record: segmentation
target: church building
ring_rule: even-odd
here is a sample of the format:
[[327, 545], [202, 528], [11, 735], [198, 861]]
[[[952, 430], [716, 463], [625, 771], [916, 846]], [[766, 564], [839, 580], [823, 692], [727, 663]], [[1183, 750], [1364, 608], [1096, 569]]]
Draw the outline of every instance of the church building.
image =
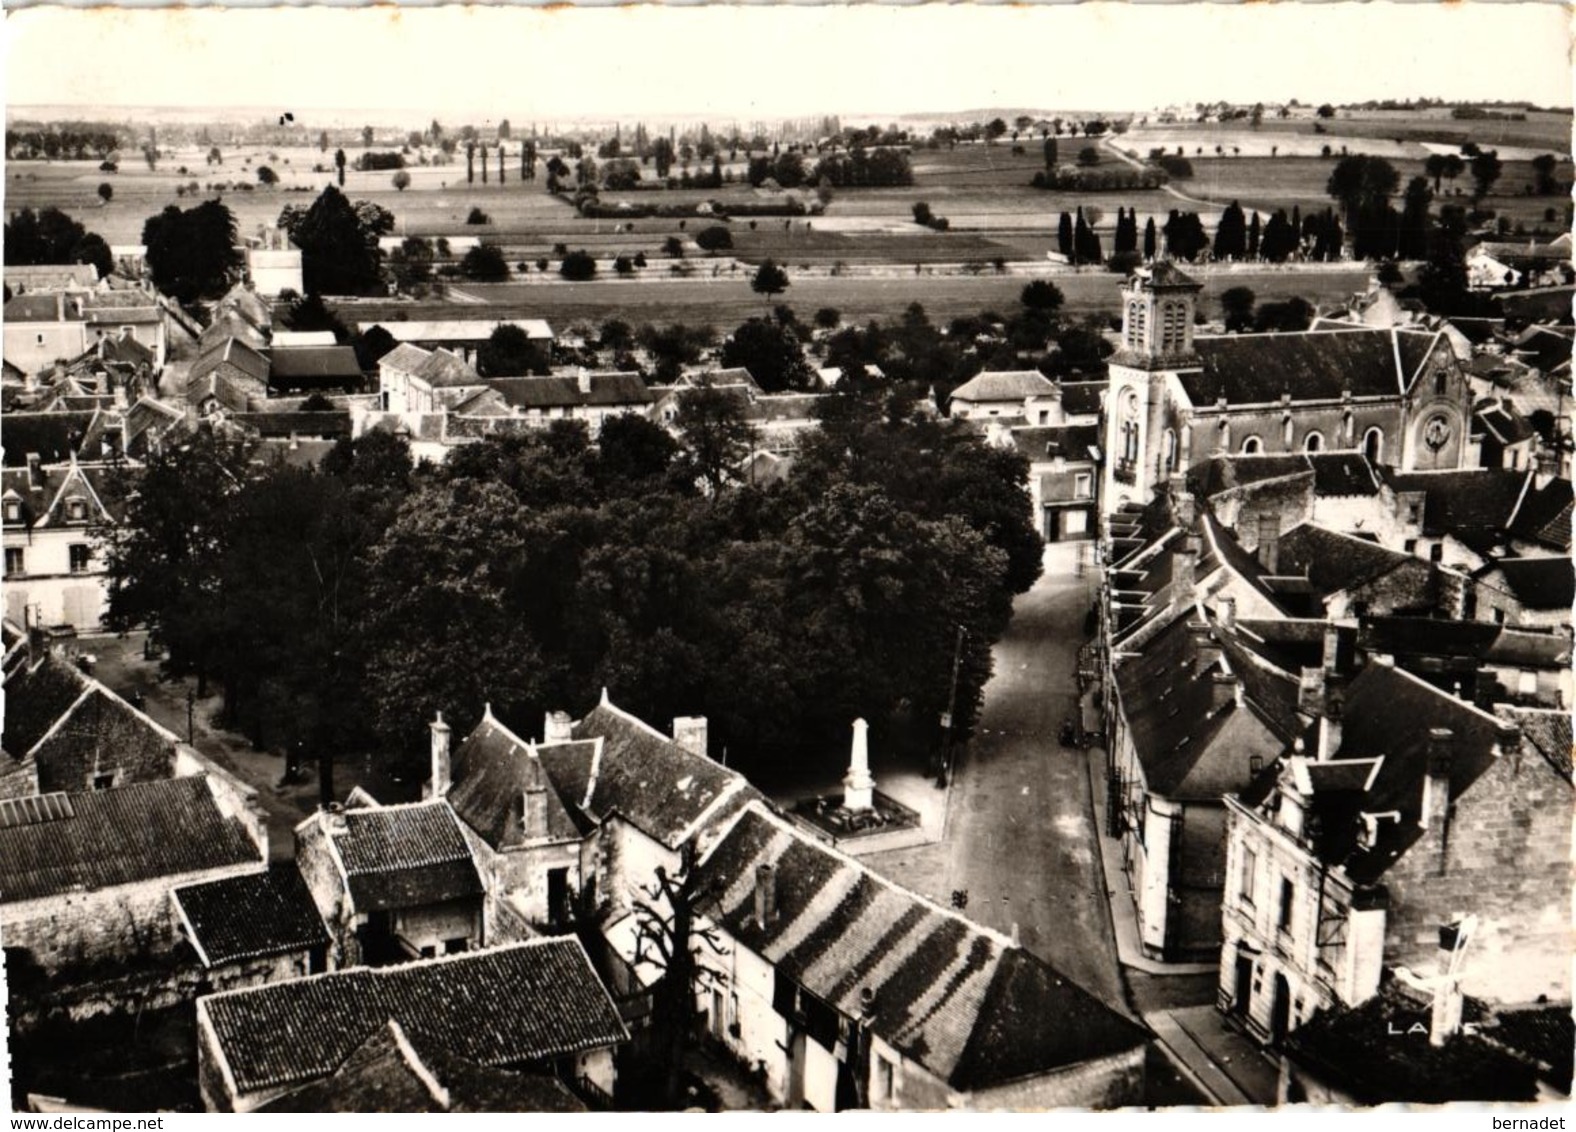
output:
[[1443, 333], [1402, 328], [1333, 328], [1300, 332], [1194, 336], [1195, 310], [1201, 285], [1168, 261], [1135, 271], [1123, 284], [1123, 339], [1108, 368], [1104, 513], [1109, 516], [1129, 504], [1146, 505], [1169, 477], [1215, 455], [1361, 451], [1371, 462], [1409, 471], [1454, 470], [1478, 465], [1477, 447], [1469, 434], [1473, 396], [1458, 360]]

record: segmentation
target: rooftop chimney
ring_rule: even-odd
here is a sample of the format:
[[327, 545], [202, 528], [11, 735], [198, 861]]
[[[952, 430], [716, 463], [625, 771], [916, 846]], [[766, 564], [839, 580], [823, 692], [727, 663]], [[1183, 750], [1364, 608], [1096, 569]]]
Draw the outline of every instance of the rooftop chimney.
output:
[[548, 836], [547, 815], [547, 788], [540, 762], [533, 751], [527, 757], [528, 774], [526, 787], [522, 794], [521, 811], [522, 835], [528, 841], [543, 840]]
[[1557, 475], [1558, 459], [1557, 454], [1545, 448], [1540, 448], [1535, 455], [1535, 470], [1533, 478], [1533, 485], [1536, 490], [1541, 491], [1547, 488]]
[[1230, 704], [1234, 704], [1240, 699], [1241, 691], [1239, 682], [1235, 674], [1228, 672], [1216, 672], [1211, 678], [1211, 713], [1220, 711]]
[[1280, 516], [1272, 514], [1261, 514], [1258, 518], [1258, 543], [1257, 554], [1260, 565], [1266, 574], [1274, 575], [1279, 567], [1278, 554], [1280, 527]]
[[567, 712], [559, 711], [547, 712], [544, 725], [543, 738], [544, 745], [572, 742], [572, 720]]
[[1225, 597], [1220, 602], [1216, 610], [1219, 625], [1228, 630], [1234, 629], [1236, 620], [1236, 599], [1232, 597]]
[[1326, 624], [1323, 635], [1323, 647], [1322, 666], [1326, 676], [1335, 675], [1338, 671], [1339, 639], [1339, 630], [1334, 624]]
[[1437, 872], [1443, 874], [1445, 867], [1446, 840], [1451, 799], [1451, 772], [1454, 759], [1454, 737], [1451, 729], [1429, 728], [1426, 755], [1427, 761], [1419, 822], [1420, 828], [1436, 833], [1434, 840], [1434, 862]]
[[1326, 677], [1323, 686], [1323, 708], [1319, 723], [1319, 746], [1316, 758], [1322, 762], [1333, 758], [1341, 747], [1344, 706], [1344, 690], [1338, 680]]
[[1321, 667], [1304, 666], [1300, 670], [1298, 694], [1298, 710], [1301, 714], [1313, 717], [1322, 717], [1325, 709], [1325, 670]]
[[776, 917], [776, 898], [775, 867], [770, 863], [763, 863], [757, 867], [755, 891], [755, 918], [758, 927], [763, 931]]
[[450, 745], [450, 727], [444, 722], [441, 712], [437, 712], [430, 726], [431, 734], [431, 770], [426, 796], [430, 798], [441, 798], [447, 795], [451, 782]]
[[673, 720], [672, 730], [674, 742], [690, 753], [703, 758], [708, 757], [708, 724], [705, 716], [677, 717]]

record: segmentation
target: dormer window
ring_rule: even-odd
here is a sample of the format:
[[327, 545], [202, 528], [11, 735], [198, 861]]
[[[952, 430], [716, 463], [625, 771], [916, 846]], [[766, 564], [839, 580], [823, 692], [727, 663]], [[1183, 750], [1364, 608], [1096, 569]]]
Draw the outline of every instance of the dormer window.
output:
[[68, 522], [86, 522], [88, 518], [87, 500], [80, 497], [74, 497], [66, 500], [66, 515]]
[[21, 501], [17, 499], [6, 499], [3, 503], [3, 518], [6, 523], [19, 523], [21, 519]]

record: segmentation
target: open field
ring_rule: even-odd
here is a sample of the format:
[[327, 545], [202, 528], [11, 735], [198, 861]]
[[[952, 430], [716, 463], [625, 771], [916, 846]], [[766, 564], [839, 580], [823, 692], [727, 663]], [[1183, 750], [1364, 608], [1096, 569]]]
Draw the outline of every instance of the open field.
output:
[[[586, 283], [549, 282], [525, 284], [461, 285], [456, 289], [486, 304], [461, 308], [468, 317], [543, 317], [557, 328], [581, 321], [597, 324], [613, 316], [634, 324], [683, 322], [729, 328], [750, 317], [763, 314], [771, 305], [750, 290], [745, 276], [734, 279], [599, 280]], [[987, 273], [979, 276], [905, 275], [889, 278], [798, 278], [771, 303], [788, 303], [805, 319], [822, 306], [840, 310], [845, 323], [896, 319], [913, 301], [922, 304], [934, 322], [992, 309], [1005, 315], [1015, 310], [1027, 277]], [[1216, 315], [1219, 293], [1233, 286], [1249, 286], [1261, 303], [1297, 295], [1317, 304], [1343, 300], [1366, 285], [1368, 270], [1361, 266], [1348, 270], [1301, 272], [1269, 269], [1197, 274], [1204, 287], [1201, 310]], [[1115, 311], [1119, 277], [1104, 270], [1048, 275], [1064, 293], [1067, 311], [1077, 314]], [[401, 312], [411, 319], [455, 316], [455, 307], [431, 303], [417, 304], [367, 301], [336, 305], [347, 323], [386, 320]]]

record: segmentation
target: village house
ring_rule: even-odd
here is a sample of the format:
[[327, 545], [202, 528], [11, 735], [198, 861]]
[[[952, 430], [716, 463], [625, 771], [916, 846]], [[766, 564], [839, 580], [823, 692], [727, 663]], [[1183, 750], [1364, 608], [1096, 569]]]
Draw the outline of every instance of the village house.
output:
[[274, 299], [286, 291], [304, 295], [302, 252], [281, 228], [262, 228], [257, 238], [248, 240], [245, 249], [246, 276], [248, 284], [257, 294]]
[[1572, 639], [1561, 633], [1520, 629], [1488, 622], [1466, 621], [1427, 616], [1363, 617], [1359, 630], [1358, 647], [1366, 656], [1395, 663], [1447, 692], [1482, 706], [1510, 704], [1556, 708], [1572, 706]]
[[260, 871], [177, 887], [170, 892], [180, 932], [195, 954], [205, 974], [197, 993], [280, 981], [325, 971], [330, 938], [304, 881], [294, 864], [282, 864]]
[[1068, 1106], [1103, 1108], [1135, 1103], [1143, 1092], [1146, 1030], [1013, 942], [893, 884], [755, 802], [744, 809], [698, 867], [698, 883], [710, 896], [703, 913], [720, 937], [721, 953], [699, 948], [707, 975], [697, 989], [697, 1007], [710, 1034], [763, 1076], [772, 1098], [790, 1109], [1023, 1109]]
[[382, 806], [364, 798], [318, 811], [295, 827], [296, 863], [333, 941], [327, 958], [331, 967], [375, 966], [474, 950], [486, 944], [482, 910], [484, 889], [468, 844], [452, 809], [445, 800]]
[[500, 395], [511, 411], [536, 427], [545, 428], [554, 420], [576, 420], [585, 422], [593, 439], [597, 436], [603, 423], [608, 417], [626, 414], [649, 415], [653, 395], [639, 374], [620, 372], [593, 373], [582, 368], [570, 376], [514, 377], [487, 379], [486, 388]]
[[267, 399], [270, 364], [267, 356], [241, 338], [227, 337], [214, 345], [205, 347], [189, 366], [185, 387], [185, 400], [199, 417], [206, 418], [250, 411]]
[[473, 366], [462, 357], [444, 348], [429, 351], [413, 345], [401, 344], [379, 360], [379, 384], [382, 411], [398, 414], [426, 414], [439, 412], [484, 390], [486, 385]]
[[[1563, 1101], [1569, 1098], [1576, 1033], [1569, 1005], [1532, 1003], [1500, 1008], [1470, 997], [1441, 998], [1439, 989], [1412, 986], [1393, 978], [1370, 1000], [1354, 1008], [1335, 1006], [1321, 1011], [1291, 1034], [1284, 1044], [1278, 1086], [1278, 1103], [1367, 1106], [1403, 1101], [1417, 1103]], [[1447, 966], [1460, 951], [1441, 946], [1440, 963]], [[1447, 933], [1453, 944], [1460, 933]]]
[[1497, 624], [1562, 630], [1568, 637], [1571, 629], [1571, 611], [1576, 599], [1576, 569], [1568, 555], [1541, 555], [1533, 557], [1493, 557], [1473, 575], [1473, 607], [1467, 615]]
[[[1303, 668], [1299, 678], [1301, 699], [1319, 718], [1247, 789], [1226, 799], [1227, 860], [1218, 1005], [1257, 1039], [1278, 1043], [1321, 1009], [1361, 1006], [1379, 992], [1384, 968], [1457, 975], [1462, 992], [1495, 1002], [1570, 1001], [1569, 850], [1571, 775], [1568, 751], [1553, 757], [1524, 740], [1518, 726], [1450, 695], [1398, 667], [1372, 661], [1348, 680], [1322, 668]], [[1475, 916], [1471, 959], [1456, 973], [1438, 969], [1439, 930]]]
[[46, 463], [41, 452], [19, 451], [26, 464], [20, 467], [11, 466], [12, 416], [6, 422], [7, 465], [0, 475], [0, 528], [3, 532], [5, 615], [23, 626], [68, 625], [79, 630], [97, 630], [108, 605], [108, 571], [94, 540], [99, 528], [119, 521], [120, 503], [111, 481], [112, 472], [104, 465], [79, 464], [69, 450], [65, 461]]
[[413, 1048], [405, 1063], [426, 1065], [436, 1056], [486, 1068], [554, 1077], [584, 1097], [605, 1101], [615, 1087], [614, 1052], [629, 1036], [579, 941], [570, 936], [533, 940], [477, 953], [422, 959], [392, 967], [345, 970], [207, 996], [197, 1003], [198, 1081], [206, 1110], [246, 1113], [283, 1100], [302, 1087], [354, 1072], [369, 1042], [395, 1025]]
[[1474, 408], [1474, 431], [1480, 434], [1480, 460], [1483, 467], [1523, 471], [1533, 467], [1537, 446], [1538, 434], [1531, 424], [1518, 410], [1508, 397], [1495, 397], [1479, 399]]
[[354, 350], [348, 346], [332, 345], [282, 345], [276, 340], [271, 346], [269, 353], [268, 391], [271, 396], [319, 392], [350, 393], [360, 392], [365, 379]]
[[1100, 473], [1099, 427], [1092, 425], [1032, 426], [987, 431], [987, 442], [1012, 446], [1029, 461], [1029, 488], [1032, 514], [1037, 518], [1041, 534], [1049, 542], [1093, 539], [1098, 531], [1096, 494]]
[[1002, 419], [1030, 425], [1055, 425], [1063, 423], [1060, 387], [1037, 370], [1021, 371], [989, 371], [978, 374], [952, 391], [949, 403], [949, 415], [954, 419], [977, 420]]
[[1524, 243], [1482, 241], [1466, 252], [1466, 266], [1469, 289], [1488, 291], [1568, 284], [1572, 281], [1570, 261], [1572, 257], [1570, 235], [1566, 234], [1551, 242], [1541, 243], [1531, 239]]
[[1440, 333], [1397, 328], [1194, 337], [1194, 310], [1200, 285], [1166, 261], [1134, 272], [1123, 285], [1122, 345], [1109, 361], [1104, 448], [1108, 456], [1102, 500], [1107, 515], [1129, 503], [1144, 504], [1174, 474], [1213, 454], [1359, 451], [1373, 464], [1394, 465], [1405, 471], [1475, 467], [1479, 457], [1470, 440], [1471, 391], [1448, 340]]
[[82, 294], [100, 289], [101, 283], [97, 267], [87, 263], [27, 265], [6, 264], [3, 269], [4, 282], [13, 295], [45, 293], [65, 293]]
[[[1136, 653], [1117, 660], [1107, 709], [1110, 722], [1107, 765], [1108, 833], [1119, 838], [1144, 953], [1172, 963], [1214, 956], [1219, 951], [1223, 869], [1224, 794], [1245, 788], [1301, 729], [1296, 679], [1260, 658], [1238, 641], [1233, 621], [1235, 602], [1228, 599], [1221, 607], [1227, 617], [1213, 622], [1201, 605], [1185, 611]], [[1333, 626], [1327, 647], [1333, 654], [1338, 646]]]
[[522, 330], [530, 344], [532, 371], [545, 373], [550, 365], [554, 335], [549, 323], [535, 319], [452, 319], [448, 320], [393, 320], [385, 322], [358, 324], [357, 333], [364, 334], [374, 326], [380, 326], [390, 334], [397, 343], [413, 345], [431, 351], [443, 349], [452, 352], [468, 365], [476, 366], [479, 350], [499, 327], [512, 326]]

